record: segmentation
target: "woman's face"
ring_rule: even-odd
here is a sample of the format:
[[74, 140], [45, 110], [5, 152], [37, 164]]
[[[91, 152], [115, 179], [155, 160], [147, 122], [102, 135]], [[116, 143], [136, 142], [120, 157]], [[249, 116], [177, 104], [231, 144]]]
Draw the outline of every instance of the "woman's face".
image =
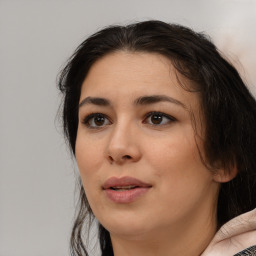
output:
[[202, 163], [198, 152], [198, 148], [203, 152], [200, 140], [195, 141], [195, 133], [191, 119], [192, 111], [199, 136], [203, 132], [202, 121], [199, 114], [199, 94], [184, 91], [177, 81], [175, 70], [168, 59], [158, 54], [142, 53], [133, 53], [121, 51], [107, 55], [93, 65], [82, 85], [79, 110], [79, 121], [76, 144], [76, 157], [83, 184], [91, 209], [99, 221], [110, 233], [112, 237], [117, 236], [140, 237], [148, 234], [172, 231], [178, 232], [194, 224], [200, 230], [200, 225], [204, 226], [210, 223], [215, 224], [215, 211], [219, 185], [213, 179], [212, 174]]

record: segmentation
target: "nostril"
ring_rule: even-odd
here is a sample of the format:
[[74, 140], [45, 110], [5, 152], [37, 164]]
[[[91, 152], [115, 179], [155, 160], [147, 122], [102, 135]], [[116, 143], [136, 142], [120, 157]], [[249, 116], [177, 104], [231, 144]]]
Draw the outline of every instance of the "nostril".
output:
[[123, 162], [122, 163], [126, 161], [124, 160], [129, 160], [133, 158], [129, 155], [126, 155], [113, 157], [110, 155], [109, 154], [108, 159], [111, 165], [112, 164], [115, 162], [119, 162], [119, 163]]
[[127, 155], [123, 156], [123, 159], [131, 159], [131, 156]]
[[109, 155], [109, 160], [112, 162], [115, 160], [110, 156]]

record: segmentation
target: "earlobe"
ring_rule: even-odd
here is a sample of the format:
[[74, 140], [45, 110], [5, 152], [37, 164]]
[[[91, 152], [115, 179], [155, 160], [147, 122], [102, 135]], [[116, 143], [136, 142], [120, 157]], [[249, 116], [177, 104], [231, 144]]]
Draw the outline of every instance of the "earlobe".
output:
[[237, 175], [238, 171], [236, 167], [237, 166], [233, 167], [229, 170], [219, 169], [221, 170], [216, 171], [213, 175], [213, 179], [215, 182], [224, 183], [228, 182], [235, 178]]

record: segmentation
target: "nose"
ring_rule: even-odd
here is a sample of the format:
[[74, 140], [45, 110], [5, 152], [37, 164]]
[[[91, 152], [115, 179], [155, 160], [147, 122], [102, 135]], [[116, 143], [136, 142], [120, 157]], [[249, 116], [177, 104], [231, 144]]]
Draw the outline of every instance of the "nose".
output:
[[135, 162], [139, 161], [141, 157], [141, 153], [139, 145], [139, 138], [138, 133], [131, 124], [117, 124], [113, 129], [111, 132], [106, 152], [106, 156], [108, 160], [111, 164], [117, 164], [121, 165], [127, 163]]

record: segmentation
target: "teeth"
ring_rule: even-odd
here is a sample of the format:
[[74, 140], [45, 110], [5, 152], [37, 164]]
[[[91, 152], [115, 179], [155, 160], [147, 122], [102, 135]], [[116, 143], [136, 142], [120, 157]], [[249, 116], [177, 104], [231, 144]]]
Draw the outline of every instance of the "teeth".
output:
[[128, 186], [124, 186], [116, 187], [113, 188], [122, 189], [130, 189], [136, 187], [134, 186], [130, 186], [132, 185]]
[[136, 187], [137, 186], [121, 186], [119, 187], [111, 187], [112, 189], [122, 191], [132, 189]]

